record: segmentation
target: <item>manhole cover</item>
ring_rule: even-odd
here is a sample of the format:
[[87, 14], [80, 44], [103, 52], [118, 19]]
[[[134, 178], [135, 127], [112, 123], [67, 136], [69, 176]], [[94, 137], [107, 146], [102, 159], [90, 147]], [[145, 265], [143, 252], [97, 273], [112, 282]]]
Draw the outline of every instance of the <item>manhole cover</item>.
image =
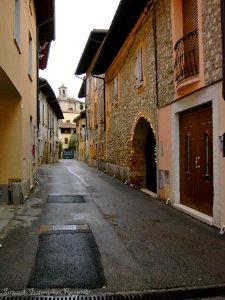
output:
[[46, 202], [51, 203], [85, 203], [85, 200], [83, 195], [48, 195], [48, 201]]
[[85, 230], [89, 230], [89, 225], [87, 224], [82, 224], [64, 225], [59, 225], [47, 224], [43, 224], [41, 225], [40, 226], [40, 232], [56, 231], [72, 231]]

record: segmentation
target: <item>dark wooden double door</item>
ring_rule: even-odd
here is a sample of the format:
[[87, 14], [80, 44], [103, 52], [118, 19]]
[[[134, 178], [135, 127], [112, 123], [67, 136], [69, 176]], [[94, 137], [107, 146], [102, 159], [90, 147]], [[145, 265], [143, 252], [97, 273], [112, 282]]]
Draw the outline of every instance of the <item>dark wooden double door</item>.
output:
[[185, 205], [208, 215], [212, 217], [213, 199], [213, 147], [212, 124], [212, 108], [210, 104], [197, 109], [185, 112], [180, 115], [180, 202]]

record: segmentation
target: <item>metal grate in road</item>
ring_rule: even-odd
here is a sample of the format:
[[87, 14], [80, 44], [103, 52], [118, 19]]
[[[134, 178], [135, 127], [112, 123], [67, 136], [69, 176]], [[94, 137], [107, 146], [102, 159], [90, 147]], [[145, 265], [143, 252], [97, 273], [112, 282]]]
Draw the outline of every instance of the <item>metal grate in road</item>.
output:
[[101, 294], [95, 294], [81, 295], [61, 296], [57, 294], [57, 296], [40, 296], [40, 293], [38, 296], [34, 295], [15, 295], [0, 296], [0, 300], [169, 300], [196, 299], [200, 300], [201, 299], [205, 299], [213, 297], [225, 297], [225, 285], [221, 285], [217, 286], [210, 287], [212, 286], [202, 288], [184, 289], [180, 289], [168, 290], [156, 291], [158, 290], [148, 292], [140, 293], [121, 293], [115, 294], [111, 293]]
[[48, 195], [48, 198], [47, 202], [50, 203], [85, 203], [85, 200], [83, 195]]

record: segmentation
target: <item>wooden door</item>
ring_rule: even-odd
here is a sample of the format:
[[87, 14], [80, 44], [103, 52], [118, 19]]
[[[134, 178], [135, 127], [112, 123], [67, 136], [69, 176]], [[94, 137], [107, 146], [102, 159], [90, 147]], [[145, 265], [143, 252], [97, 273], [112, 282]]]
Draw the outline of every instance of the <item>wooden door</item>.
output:
[[213, 158], [212, 135], [212, 111], [211, 104], [203, 107], [180, 114], [180, 198], [180, 202], [185, 205], [197, 210], [208, 215], [212, 216], [213, 198]]

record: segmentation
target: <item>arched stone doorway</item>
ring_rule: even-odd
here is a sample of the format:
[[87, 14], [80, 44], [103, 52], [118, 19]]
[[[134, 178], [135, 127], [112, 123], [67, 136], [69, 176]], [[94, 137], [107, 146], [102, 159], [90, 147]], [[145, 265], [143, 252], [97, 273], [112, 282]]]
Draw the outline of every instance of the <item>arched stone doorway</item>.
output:
[[130, 175], [130, 181], [132, 185], [136, 188], [145, 188], [155, 193], [157, 188], [156, 187], [156, 171], [155, 152], [156, 142], [154, 133], [151, 127], [149, 122], [143, 117], [141, 117], [136, 125], [132, 142], [131, 156]]

